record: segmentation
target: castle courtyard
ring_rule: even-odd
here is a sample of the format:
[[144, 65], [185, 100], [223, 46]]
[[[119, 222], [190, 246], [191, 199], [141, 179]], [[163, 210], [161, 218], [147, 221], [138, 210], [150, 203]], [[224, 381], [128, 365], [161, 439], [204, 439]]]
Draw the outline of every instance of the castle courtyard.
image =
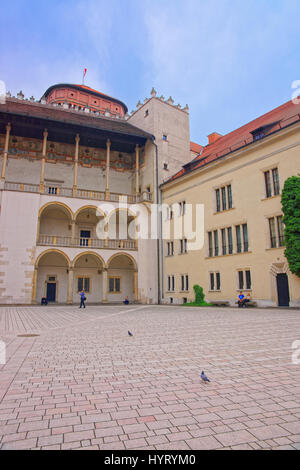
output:
[[[174, 306], [128, 305], [90, 305], [80, 311], [77, 305], [0, 307], [0, 339], [6, 344], [6, 361], [0, 368], [0, 449], [61, 449], [130, 450], [262, 449], [300, 449], [300, 366], [294, 342], [300, 339], [300, 312], [296, 309], [273, 309], [201, 308]], [[210, 383], [203, 383], [200, 376], [202, 369], [210, 379]]]

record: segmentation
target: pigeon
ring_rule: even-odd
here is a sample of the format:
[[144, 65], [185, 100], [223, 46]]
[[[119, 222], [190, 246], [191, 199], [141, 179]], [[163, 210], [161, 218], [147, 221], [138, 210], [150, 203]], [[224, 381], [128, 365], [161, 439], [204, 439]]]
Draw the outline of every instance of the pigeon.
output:
[[210, 378], [209, 380], [208, 378], [205, 374], [203, 370], [201, 373], [201, 377], [204, 382], [210, 382]]
[[133, 335], [128, 329], [128, 334], [129, 336], [133, 336]]

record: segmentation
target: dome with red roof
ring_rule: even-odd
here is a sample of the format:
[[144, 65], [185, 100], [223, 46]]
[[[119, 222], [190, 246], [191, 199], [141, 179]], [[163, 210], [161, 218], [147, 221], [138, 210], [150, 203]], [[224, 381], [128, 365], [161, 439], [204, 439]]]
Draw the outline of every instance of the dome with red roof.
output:
[[119, 100], [102, 93], [87, 86], [75, 84], [57, 84], [48, 88], [40, 100], [45, 99], [48, 104], [56, 103], [61, 105], [63, 104], [67, 104], [69, 108], [81, 109], [88, 108], [92, 111], [96, 111], [102, 114], [106, 114], [112, 117], [124, 117], [128, 110], [126, 105]]

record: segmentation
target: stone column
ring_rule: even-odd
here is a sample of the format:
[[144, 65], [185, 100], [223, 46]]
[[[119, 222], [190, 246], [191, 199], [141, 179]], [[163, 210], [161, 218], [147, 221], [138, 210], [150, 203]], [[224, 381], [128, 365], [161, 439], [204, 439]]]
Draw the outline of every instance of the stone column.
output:
[[74, 268], [69, 268], [68, 277], [68, 283], [67, 300], [67, 304], [72, 304], [73, 302], [73, 294], [74, 276]]
[[108, 272], [107, 268], [104, 268], [102, 272], [102, 303], [107, 303], [108, 301], [107, 297], [108, 285]]
[[75, 242], [75, 233], [76, 227], [75, 220], [72, 220], [71, 223], [71, 246], [74, 246]]
[[79, 134], [77, 134], [75, 140], [75, 156], [74, 165], [73, 184], [73, 197], [76, 197], [77, 193], [77, 183], [78, 167], [79, 149], [79, 143], [80, 139]]
[[105, 196], [105, 200], [109, 200], [110, 195], [109, 190], [109, 175], [110, 157], [110, 153], [111, 143], [109, 139], [108, 139], [106, 143], [106, 147], [107, 151], [106, 156], [106, 177]]
[[136, 197], [139, 193], [139, 147], [137, 144], [135, 148], [136, 156], [136, 167], [135, 171], [136, 181]]
[[138, 272], [136, 271], [134, 271], [134, 287], [133, 285], [134, 289], [134, 302], [138, 302]]
[[36, 299], [37, 285], [37, 277], [38, 269], [36, 266], [33, 273], [32, 282], [32, 293], [31, 302], [32, 304], [36, 304], [37, 303]]
[[6, 133], [5, 142], [3, 159], [1, 175], [1, 179], [4, 183], [5, 180], [5, 177], [7, 160], [9, 143], [9, 139], [11, 127], [11, 125], [9, 122], [6, 127]]
[[42, 162], [40, 178], [39, 192], [42, 193], [44, 193], [44, 182], [45, 168], [46, 152], [47, 144], [47, 140], [48, 134], [47, 129], [45, 129], [43, 135], [43, 139], [42, 158]]

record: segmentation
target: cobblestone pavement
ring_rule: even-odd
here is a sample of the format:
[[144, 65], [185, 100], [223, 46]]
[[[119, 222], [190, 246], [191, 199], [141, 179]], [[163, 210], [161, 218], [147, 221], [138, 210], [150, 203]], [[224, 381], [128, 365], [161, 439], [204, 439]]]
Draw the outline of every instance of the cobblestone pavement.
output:
[[[6, 343], [6, 365], [0, 365], [0, 449], [162, 449], [300, 449], [300, 365], [292, 364], [292, 342], [300, 338], [300, 311], [283, 309], [191, 308], [186, 307], [121, 305], [123, 306], [90, 306], [85, 310], [79, 310], [77, 306], [17, 307], [0, 307], [0, 339]], [[200, 380], [201, 369], [205, 371], [212, 381], [207, 384]], [[127, 330], [133, 331], [134, 337], [128, 337]], [[31, 333], [37, 336], [17, 336]]]

